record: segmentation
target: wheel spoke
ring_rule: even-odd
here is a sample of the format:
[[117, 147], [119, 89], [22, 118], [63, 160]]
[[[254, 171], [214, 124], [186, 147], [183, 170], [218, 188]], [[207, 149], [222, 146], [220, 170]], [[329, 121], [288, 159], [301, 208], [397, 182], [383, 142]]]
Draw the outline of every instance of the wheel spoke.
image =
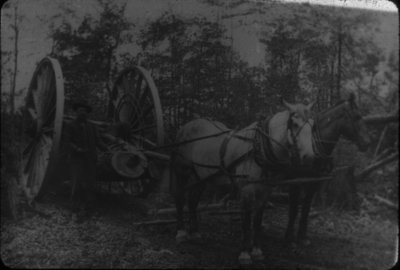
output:
[[51, 73], [52, 73], [50, 68], [48, 64], [46, 64], [45, 66], [44, 64], [43, 71], [44, 79], [44, 83], [42, 91], [42, 96], [44, 99], [44, 101], [48, 101], [46, 99], [46, 97], [49, 91], [51, 83], [52, 77], [53, 77]]
[[51, 123], [54, 122], [54, 118], [56, 110], [56, 107], [53, 107], [52, 109], [48, 111], [48, 114], [47, 114], [45, 119], [41, 119], [43, 120], [43, 126], [48, 126], [50, 122]]
[[49, 115], [52, 112], [53, 108], [55, 112], [55, 103], [56, 99], [55, 86], [55, 79], [52, 73], [50, 77], [48, 87], [46, 91], [45, 100], [44, 111], [45, 115]]
[[41, 116], [41, 112], [39, 108], [40, 108], [40, 103], [38, 95], [39, 90], [35, 89], [32, 89], [31, 96], [32, 94], [33, 105], [35, 110], [37, 114], [37, 118], [38, 120]]
[[142, 111], [143, 113], [142, 112], [141, 116], [144, 120], [148, 114], [153, 110], [154, 106], [153, 104], [150, 104], [150, 106], [148, 106]]
[[[112, 97], [111, 105], [110, 106], [115, 108], [114, 113], [114, 121], [128, 122], [132, 130], [131, 134], [136, 136], [145, 137], [157, 142], [162, 143], [163, 134], [162, 133], [161, 105], [159, 99], [158, 92], [154, 82], [147, 71], [140, 67], [134, 67], [123, 71], [117, 79], [117, 81], [113, 89], [114, 93], [119, 92], [118, 96]], [[142, 139], [139, 143], [143, 143]]]
[[34, 121], [37, 121], [38, 117], [38, 115], [36, 111], [32, 108], [29, 108], [27, 109], [30, 115]]
[[149, 90], [147, 86], [145, 90], [146, 91], [143, 91], [142, 95], [139, 100], [139, 105], [141, 105], [145, 103], [146, 99], [146, 98], [150, 97], [148, 96], [149, 94]]
[[148, 144], [152, 147], [155, 147], [156, 145], [157, 144], [148, 139], [142, 136], [132, 136], [138, 141], [144, 142]]
[[134, 96], [135, 94], [135, 99], [138, 100], [141, 94], [141, 92], [142, 88], [141, 88], [143, 80], [143, 77], [138, 74], [138, 75], [135, 91]]
[[131, 103], [129, 105], [131, 109], [130, 120], [130, 121], [134, 126], [139, 120], [139, 112], [138, 107], [135, 103], [134, 100], [131, 100]]
[[129, 91], [131, 87], [130, 82], [130, 78], [127, 76], [125, 76], [124, 78], [123, 76], [122, 85], [123, 83], [124, 93], [129, 92], [131, 91]]
[[43, 182], [48, 168], [49, 161], [51, 149], [51, 140], [48, 136], [44, 135], [45, 136], [41, 136], [40, 143], [40, 150], [37, 156], [38, 162], [37, 166], [38, 172], [37, 176], [34, 182], [34, 192], [37, 193]]
[[142, 132], [148, 130], [154, 129], [156, 126], [156, 124], [152, 124], [152, 125], [143, 126], [138, 129], [133, 130], [134, 133], [137, 133]]
[[119, 121], [124, 122], [128, 122], [128, 124], [131, 120], [131, 114], [132, 108], [125, 103], [125, 102], [121, 104], [120, 105], [120, 109], [118, 114], [119, 116]]
[[37, 105], [36, 109], [39, 115], [39, 118], [43, 118], [44, 110], [44, 90], [46, 86], [47, 83], [43, 68], [40, 70], [40, 74], [38, 76], [38, 87], [36, 92], [35, 93], [36, 102], [35, 102]]
[[34, 140], [28, 147], [24, 150], [23, 155], [30, 155], [25, 159], [26, 161], [23, 172], [26, 173], [28, 173], [29, 170], [32, 166], [32, 164], [34, 160], [34, 155], [36, 151], [37, 145]]

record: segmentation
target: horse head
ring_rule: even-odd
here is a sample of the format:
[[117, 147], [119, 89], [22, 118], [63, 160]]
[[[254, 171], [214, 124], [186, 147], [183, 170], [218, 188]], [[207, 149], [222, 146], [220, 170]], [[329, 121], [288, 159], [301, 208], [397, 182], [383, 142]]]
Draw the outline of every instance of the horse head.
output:
[[339, 124], [341, 132], [346, 138], [350, 140], [356, 144], [360, 151], [366, 151], [369, 145], [371, 140], [368, 134], [366, 126], [363, 120], [357, 105], [355, 102], [355, 97], [353, 93], [349, 96], [348, 100], [343, 103], [343, 109], [344, 113], [341, 118], [338, 119]]
[[298, 151], [301, 161], [305, 161], [307, 164], [307, 160], [311, 161], [314, 156], [314, 153], [312, 145], [312, 127], [314, 122], [312, 118], [312, 108], [315, 102], [308, 105], [300, 104], [291, 104], [282, 99], [283, 103], [288, 110], [290, 114], [290, 120], [291, 124], [290, 126], [288, 140], [290, 144], [295, 145]]
[[336, 105], [326, 110], [319, 115], [318, 114], [316, 127], [319, 132], [316, 132], [318, 138], [323, 143], [331, 145], [329, 146], [327, 151], [329, 155], [331, 151], [341, 135], [356, 144], [360, 151], [365, 151], [370, 143], [370, 139], [365, 124], [362, 119], [361, 115], [354, 99], [355, 99], [354, 94], [351, 94], [349, 98], [346, 100], [339, 101]]

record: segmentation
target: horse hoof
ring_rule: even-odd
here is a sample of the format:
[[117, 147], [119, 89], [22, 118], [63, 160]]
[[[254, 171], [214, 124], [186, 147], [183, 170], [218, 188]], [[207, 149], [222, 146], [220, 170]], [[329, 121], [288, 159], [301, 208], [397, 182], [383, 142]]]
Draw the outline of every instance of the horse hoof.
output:
[[238, 258], [239, 264], [243, 266], [250, 265], [252, 264], [252, 260], [251, 257], [248, 252], [241, 252], [241, 253]]
[[253, 248], [252, 252], [251, 253], [251, 258], [256, 261], [261, 261], [265, 259], [263, 258], [265, 258], [261, 249], [259, 248]]
[[182, 243], [188, 240], [188, 235], [186, 231], [184, 230], [178, 230], [176, 237], [176, 242], [179, 243], [177, 244]]

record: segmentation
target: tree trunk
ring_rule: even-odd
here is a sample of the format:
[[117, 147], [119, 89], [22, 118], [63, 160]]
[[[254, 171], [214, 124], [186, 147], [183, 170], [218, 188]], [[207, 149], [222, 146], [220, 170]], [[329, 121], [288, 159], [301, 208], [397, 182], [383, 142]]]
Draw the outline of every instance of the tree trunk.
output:
[[15, 177], [7, 176], [2, 179], [2, 184], [1, 195], [2, 201], [1, 205], [2, 215], [9, 217], [14, 220], [18, 218], [18, 186], [17, 181]]
[[335, 102], [340, 99], [340, 95], [341, 77], [342, 56], [342, 28], [340, 23], [340, 26], [338, 38], [338, 57], [337, 76], [337, 86], [335, 98]]
[[328, 96], [327, 97], [327, 101], [324, 109], [326, 109], [328, 107], [333, 105], [334, 103], [334, 93], [335, 85], [334, 74], [335, 76], [334, 69], [334, 59], [332, 59], [331, 62], [331, 81], [330, 92]]
[[15, 113], [15, 107], [14, 100], [15, 102], [16, 82], [16, 78], [18, 70], [18, 45], [19, 31], [17, 23], [18, 23], [18, 5], [16, 2], [14, 9], [14, 22], [13, 29], [15, 34], [14, 45], [14, 69], [11, 87], [10, 92], [10, 98], [9, 102], [11, 111], [11, 113]]
[[333, 207], [341, 209], [350, 209], [355, 206], [356, 192], [356, 188], [354, 180], [353, 182], [354, 174], [354, 166], [346, 167], [342, 169], [336, 170], [333, 175], [333, 179], [322, 184], [322, 189], [318, 192], [316, 200], [318, 204], [325, 208], [329, 207]]

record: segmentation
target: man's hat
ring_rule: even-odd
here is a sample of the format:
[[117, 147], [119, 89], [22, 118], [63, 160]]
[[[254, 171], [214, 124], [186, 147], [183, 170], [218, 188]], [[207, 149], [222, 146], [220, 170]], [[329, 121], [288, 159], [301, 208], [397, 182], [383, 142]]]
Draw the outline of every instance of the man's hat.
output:
[[92, 110], [92, 108], [86, 101], [82, 100], [80, 100], [75, 102], [74, 102], [73, 106], [73, 110], [75, 111], [82, 107], [86, 109], [89, 114]]
[[130, 178], [137, 178], [141, 176], [145, 171], [148, 165], [147, 160], [143, 153], [137, 150], [129, 149], [129, 151], [120, 151], [113, 153], [111, 160], [111, 164], [114, 169], [119, 175]]

